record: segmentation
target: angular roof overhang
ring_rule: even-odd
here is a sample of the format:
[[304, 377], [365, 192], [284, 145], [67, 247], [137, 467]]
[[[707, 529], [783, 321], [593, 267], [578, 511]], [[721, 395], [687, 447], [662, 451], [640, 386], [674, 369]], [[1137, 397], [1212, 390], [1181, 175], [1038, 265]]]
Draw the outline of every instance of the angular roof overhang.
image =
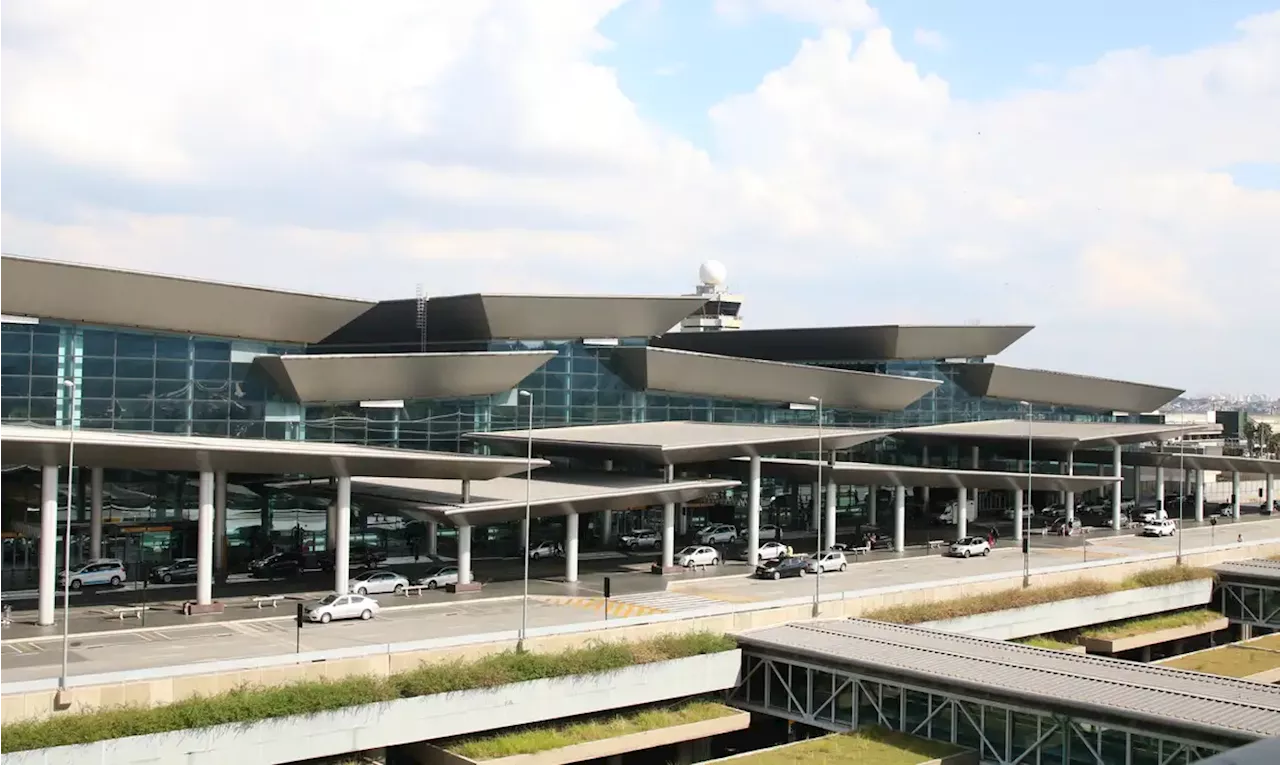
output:
[[1213, 567], [1214, 571], [1224, 580], [1237, 581], [1244, 580], [1280, 587], [1280, 561], [1265, 559], [1250, 559], [1246, 560], [1226, 562]]
[[376, 305], [371, 301], [305, 294], [77, 264], [4, 255], [0, 300], [6, 314], [62, 321], [274, 342], [315, 343]]
[[1120, 411], [1138, 413], [1154, 411], [1185, 391], [1179, 389], [1058, 372], [1011, 367], [989, 363], [962, 364], [955, 368], [955, 383], [971, 395], [1017, 401], [1022, 400], [1034, 403], [1076, 407], [1106, 411]]
[[[530, 515], [534, 517], [549, 517], [580, 513], [637, 508], [660, 504], [688, 502], [740, 484], [736, 481], [721, 479], [679, 479], [666, 483], [660, 478], [616, 473], [543, 473], [528, 483]], [[400, 511], [409, 515], [420, 514], [421, 519], [442, 521], [455, 525], [476, 525], [521, 520], [525, 512], [526, 482], [523, 477], [507, 477], [471, 484], [470, 502], [463, 503], [457, 482], [382, 478], [375, 479], [363, 478], [353, 481], [353, 496], [372, 498], [395, 504]]]
[[376, 400], [402, 400], [482, 396], [509, 390], [534, 371], [556, 355], [556, 351], [514, 351], [510, 352], [481, 352], [337, 355], [311, 354], [258, 356], [255, 360], [291, 399], [306, 403], [331, 403]]
[[[884, 437], [894, 431], [850, 428], [826, 428], [768, 425], [679, 421], [666, 421], [535, 429], [532, 434], [535, 454], [598, 458], [619, 457], [636, 459], [655, 464], [683, 464], [725, 459], [733, 457], [815, 451], [820, 437], [825, 451], [845, 449]], [[468, 433], [466, 437], [508, 453], [524, 453], [529, 437], [529, 430]]]
[[706, 297], [688, 296], [600, 296], [467, 294], [432, 298], [427, 303], [426, 319], [428, 340], [433, 343], [441, 343], [496, 339], [545, 340], [567, 340], [587, 338], [632, 338], [647, 337], [663, 334], [706, 303]]
[[[840, 485], [982, 489], [987, 490], [1006, 490], [1027, 489], [1029, 483], [1034, 490], [1083, 492], [1115, 484], [1114, 477], [1074, 476], [978, 470], [959, 470], [853, 462], [823, 462], [823, 481], [831, 480]], [[761, 471], [763, 475], [802, 481], [816, 479], [818, 462], [813, 460], [768, 458], [761, 460]], [[746, 471], [748, 462], [746, 458], [735, 458], [735, 471]]]
[[[485, 480], [525, 472], [528, 464], [524, 458], [470, 455], [321, 442], [195, 437], [78, 429], [74, 433], [74, 462], [77, 467], [93, 467], [179, 471], [224, 471], [230, 473], [270, 475], [303, 474], [314, 477], [368, 475], [422, 478]], [[10, 465], [67, 465], [72, 433], [65, 428], [6, 425], [0, 431], [3, 464]], [[536, 469], [550, 464], [536, 458], [532, 463]]]
[[1214, 433], [1221, 432], [1221, 425], [1171, 425], [1136, 423], [1034, 421], [1006, 419], [967, 422], [905, 428], [895, 431], [896, 436], [903, 438], [969, 443], [1018, 442], [1026, 443], [1030, 439], [1036, 447], [1051, 447], [1066, 449], [1093, 446], [1110, 446], [1172, 439], [1187, 435]]
[[[1177, 469], [1181, 467], [1191, 470], [1198, 470], [1246, 473], [1256, 475], [1280, 475], [1280, 460], [1251, 457], [1208, 455], [1190, 452], [1162, 451], [1125, 451], [1121, 453], [1122, 465], [1145, 467], [1161, 467]], [[1075, 451], [1074, 458], [1077, 463], [1111, 464], [1113, 456], [1109, 451]]]
[[894, 360], [969, 359], [996, 355], [1029, 332], [1033, 326], [922, 326], [881, 325], [867, 326], [741, 330], [727, 332], [671, 333], [651, 342], [658, 347], [782, 362], [844, 362]]
[[806, 365], [766, 361], [659, 348], [630, 347], [616, 349], [612, 355], [611, 365], [623, 380], [636, 389], [668, 392], [683, 395], [781, 403], [798, 401], [808, 403], [809, 396], [819, 396], [828, 408], [867, 411], [900, 411], [940, 385], [942, 381], [925, 378], [900, 377]]

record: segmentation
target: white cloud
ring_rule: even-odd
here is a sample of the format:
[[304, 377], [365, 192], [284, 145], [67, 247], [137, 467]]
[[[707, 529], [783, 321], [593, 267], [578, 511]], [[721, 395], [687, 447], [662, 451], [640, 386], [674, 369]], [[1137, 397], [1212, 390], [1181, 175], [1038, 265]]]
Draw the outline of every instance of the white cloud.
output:
[[848, 30], [866, 29], [878, 23], [878, 12], [865, 0], [715, 0], [714, 8], [719, 15], [732, 21], [739, 22], [760, 14], [781, 16], [798, 22], [815, 24], [821, 27]]
[[923, 28], [918, 28], [914, 30], [913, 37], [915, 44], [923, 48], [938, 51], [946, 50], [948, 46], [948, 42], [940, 31]]
[[[941, 76], [921, 72], [898, 52], [892, 35], [863, 3], [747, 1], [720, 4], [727, 13], [782, 13], [826, 26], [752, 91], [726, 99], [711, 110], [712, 140], [707, 152], [645, 120], [594, 55], [611, 44], [595, 29], [617, 2], [564, 0], [553, 15], [511, 0], [426, 5], [410, 0], [351, 11], [346, 3], [72, 3], [29, 0], [3, 5], [4, 250], [359, 296], [408, 296], [419, 281], [433, 294], [477, 289], [651, 292], [685, 290], [699, 261], [713, 255], [729, 264], [731, 286], [749, 296], [745, 317], [752, 326], [891, 322], [1032, 321], [1041, 326], [1009, 354], [1011, 361], [1213, 389], [1275, 386], [1280, 374], [1275, 328], [1232, 309], [1280, 281], [1280, 192], [1239, 188], [1222, 168], [1280, 159], [1280, 13], [1247, 20], [1233, 40], [1180, 55], [1123, 50], [1053, 78], [1063, 84], [978, 103], [957, 99]], [[1186, 364], [1188, 350], [1251, 363]]]

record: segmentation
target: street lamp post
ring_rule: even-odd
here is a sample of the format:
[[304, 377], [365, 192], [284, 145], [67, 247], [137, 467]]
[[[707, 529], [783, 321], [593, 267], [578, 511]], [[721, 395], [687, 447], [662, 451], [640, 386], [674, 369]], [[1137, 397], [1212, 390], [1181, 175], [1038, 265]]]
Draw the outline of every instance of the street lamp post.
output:
[[[1033, 454], [1033, 405], [1027, 401], [1021, 401], [1027, 408], [1028, 441], [1027, 486], [1026, 504], [1034, 507], [1032, 496]], [[1029, 514], [1023, 512], [1024, 517], [1023, 542], [1023, 588], [1030, 587], [1030, 569], [1031, 519]]]
[[523, 591], [521, 609], [521, 623], [517, 647], [518, 652], [524, 652], [527, 629], [529, 586], [530, 531], [531, 521], [531, 487], [533, 428], [533, 403], [532, 394], [525, 390], [519, 390], [517, 399], [527, 399], [529, 408], [527, 430], [525, 503], [522, 533], [523, 579]]
[[813, 505], [813, 511], [815, 516], [817, 533], [816, 538], [815, 569], [815, 590], [812, 615], [817, 618], [820, 614], [820, 607], [822, 563], [822, 554], [823, 514], [818, 495], [823, 491], [822, 476], [823, 450], [823, 401], [821, 397], [810, 396], [809, 400], [815, 402], [817, 406], [817, 450], [818, 454], [817, 465], [817, 481]]
[[69, 445], [67, 471], [67, 494], [66, 521], [64, 533], [64, 569], [63, 573], [64, 609], [61, 672], [59, 677], [58, 694], [61, 698], [67, 691], [69, 655], [69, 635], [70, 613], [69, 601], [70, 581], [70, 565], [72, 522], [72, 502], [73, 492], [72, 479], [74, 467], [75, 419], [75, 402], [76, 386], [74, 380], [66, 379], [62, 383], [66, 387], [68, 399]]
[[1175, 531], [1177, 552], [1176, 557], [1176, 564], [1181, 566], [1183, 562], [1182, 549], [1182, 532], [1184, 516], [1184, 506], [1186, 491], [1185, 448], [1185, 438], [1180, 436], [1179, 443], [1180, 447], [1179, 451], [1180, 489], [1178, 504], [1178, 527]]

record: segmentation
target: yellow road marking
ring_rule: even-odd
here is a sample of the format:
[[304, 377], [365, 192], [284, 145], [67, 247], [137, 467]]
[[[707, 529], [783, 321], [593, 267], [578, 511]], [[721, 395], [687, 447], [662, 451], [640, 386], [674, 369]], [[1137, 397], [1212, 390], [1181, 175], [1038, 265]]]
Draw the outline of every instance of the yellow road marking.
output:
[[[608, 605], [608, 616], [620, 618], [665, 613], [662, 609], [611, 600]], [[604, 611], [604, 599], [597, 597], [567, 597], [543, 596], [538, 599], [545, 602], [582, 608], [595, 611]]]

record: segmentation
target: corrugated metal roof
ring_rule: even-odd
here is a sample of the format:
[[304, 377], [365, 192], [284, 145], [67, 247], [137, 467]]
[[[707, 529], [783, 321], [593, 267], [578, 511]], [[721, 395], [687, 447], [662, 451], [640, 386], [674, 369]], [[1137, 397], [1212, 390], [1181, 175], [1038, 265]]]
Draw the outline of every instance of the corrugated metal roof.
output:
[[1280, 687], [1128, 661], [1041, 649], [1014, 643], [852, 618], [844, 621], [789, 624], [741, 634], [742, 646], [804, 655], [836, 665], [849, 665], [901, 675], [920, 684], [941, 683], [1004, 696], [1053, 709], [1071, 708], [1120, 715], [1147, 722], [1245, 739], [1280, 735]]
[[1253, 580], [1265, 580], [1280, 583], [1280, 560], [1256, 559], [1230, 562], [1217, 565], [1213, 568], [1217, 573], [1227, 578], [1247, 578]]

